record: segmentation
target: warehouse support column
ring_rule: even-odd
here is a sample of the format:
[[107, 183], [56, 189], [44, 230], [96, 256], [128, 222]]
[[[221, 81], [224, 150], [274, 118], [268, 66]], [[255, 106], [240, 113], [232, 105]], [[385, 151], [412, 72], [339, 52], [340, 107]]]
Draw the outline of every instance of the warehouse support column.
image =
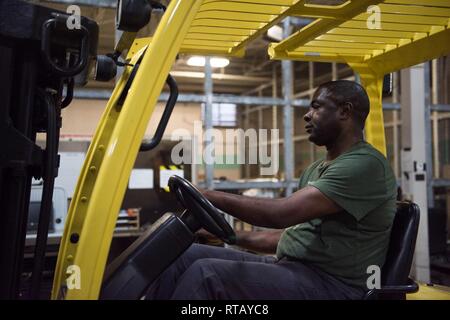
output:
[[[292, 86], [293, 80], [293, 74], [292, 61], [286, 60], [282, 60], [282, 82], [284, 102], [283, 113], [284, 137], [284, 165], [286, 188], [286, 196], [289, 196], [293, 190], [292, 183], [294, 176], [293, 138], [292, 140], [293, 135], [292, 112], [293, 114], [292, 105], [292, 94], [293, 90]], [[283, 33], [284, 39], [291, 35], [291, 32], [290, 18], [286, 18], [283, 23], [284, 28]]]
[[[213, 126], [212, 111], [212, 100], [213, 90], [212, 69], [209, 57], [205, 57], [205, 77], [204, 88], [206, 100], [204, 107], [204, 133], [205, 131], [204, 150], [205, 156], [203, 160], [205, 163], [205, 178], [206, 188], [212, 190], [213, 188], [214, 162], [214, 152], [209, 151], [214, 149], [214, 145], [212, 130]], [[212, 159], [210, 159], [210, 155], [212, 155]]]
[[422, 282], [429, 283], [430, 277], [428, 235], [428, 213], [427, 190], [427, 166], [429, 165], [426, 161], [426, 121], [429, 121], [426, 116], [425, 76], [424, 63], [401, 71], [401, 101], [402, 123], [402, 145], [401, 156], [402, 188], [405, 198], [409, 199], [416, 203], [420, 208], [420, 221], [413, 264], [411, 271], [412, 276], [417, 280]]
[[430, 80], [430, 67], [428, 63], [424, 63], [424, 85], [425, 107], [424, 111], [425, 127], [425, 136], [426, 158], [425, 158], [427, 177], [426, 181], [427, 185], [427, 200], [428, 208], [434, 208], [434, 195], [432, 182], [433, 178], [433, 149], [432, 138], [431, 115], [431, 96], [430, 89], [431, 85]]

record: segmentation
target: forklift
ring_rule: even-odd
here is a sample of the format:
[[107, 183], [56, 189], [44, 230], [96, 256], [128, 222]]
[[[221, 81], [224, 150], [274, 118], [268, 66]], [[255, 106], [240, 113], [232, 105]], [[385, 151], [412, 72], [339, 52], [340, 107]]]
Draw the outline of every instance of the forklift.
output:
[[[29, 8], [37, 34], [9, 34], [5, 23], [0, 24], [2, 63], [9, 73], [3, 78], [2, 94], [9, 99], [2, 99], [12, 105], [14, 91], [24, 90], [17, 101], [23, 109], [7, 107], [2, 113], [3, 129], [14, 139], [20, 139], [13, 133], [21, 128], [20, 143], [11, 143], [1, 169], [2, 202], [8, 216], [7, 225], [2, 224], [0, 248], [2, 271], [0, 278], [3, 298], [16, 298], [27, 206], [30, 178], [43, 176], [49, 186], [56, 173], [57, 164], [56, 147], [49, 144], [44, 151], [37, 149], [33, 143], [36, 132], [45, 131], [48, 137], [57, 138], [58, 120], [54, 125], [49, 118], [58, 117], [60, 108], [67, 106], [71, 97], [69, 88], [78, 77], [89, 74], [93, 65], [99, 79], [110, 79], [117, 66], [123, 67], [123, 72], [112, 93], [88, 151], [70, 207], [59, 251], [52, 292], [52, 299], [140, 299], [151, 282], [193, 243], [195, 233], [201, 226], [230, 245], [235, 242], [235, 234], [220, 212], [187, 180], [176, 176], [170, 178], [169, 187], [185, 209], [181, 216], [168, 212], [110, 264], [106, 264], [117, 216], [137, 154], [154, 148], [159, 142], [175, 105], [178, 93], [176, 82], [168, 73], [179, 53], [243, 57], [248, 44], [288, 17], [313, 17], [315, 21], [280, 42], [269, 45], [268, 54], [273, 59], [347, 63], [357, 73], [370, 98], [371, 110], [366, 123], [365, 139], [385, 155], [386, 149], [382, 107], [383, 80], [385, 75], [450, 53], [450, 30], [448, 26], [450, 5], [448, 1], [396, 0], [350, 0], [338, 5], [314, 5], [299, 0], [217, 1], [172, 0], [166, 9], [157, 1], [143, 0], [117, 0], [116, 26], [123, 32], [112, 54], [105, 57], [96, 57], [95, 46], [98, 30], [95, 22], [82, 18], [82, 30], [70, 37], [61, 25], [67, 15], [22, 2], [17, 9]], [[150, 141], [143, 141], [145, 130], [165, 83], [170, 87], [170, 96], [154, 136]], [[43, 204], [36, 250], [35, 285], [29, 297], [34, 298], [39, 287], [39, 255], [45, 245], [45, 226], [48, 222]], [[149, 23], [152, 10], [165, 10], [164, 14], [153, 37], [137, 38], [138, 32]], [[368, 28], [366, 23], [370, 17], [369, 6], [381, 7], [381, 23], [386, 29]], [[8, 0], [0, 4], [0, 21], [15, 22], [7, 19], [17, 2]], [[13, 64], [21, 56], [32, 60], [27, 63]], [[57, 42], [58, 31], [65, 41]], [[423, 9], [429, 14], [420, 16]], [[62, 97], [66, 86], [66, 97]]]

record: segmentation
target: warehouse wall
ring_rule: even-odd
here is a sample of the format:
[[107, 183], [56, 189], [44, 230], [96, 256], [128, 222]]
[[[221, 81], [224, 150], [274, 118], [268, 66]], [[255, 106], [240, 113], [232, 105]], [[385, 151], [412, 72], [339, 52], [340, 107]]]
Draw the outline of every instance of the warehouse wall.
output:
[[[73, 138], [90, 140], [94, 134], [107, 102], [106, 100], [87, 100], [75, 99], [68, 108], [62, 110], [63, 124], [61, 131], [61, 139], [68, 139]], [[200, 104], [188, 103], [178, 103], [169, 121], [165, 134], [165, 138], [169, 139], [172, 133], [181, 128], [187, 130], [191, 136], [194, 134], [194, 125], [195, 121], [201, 121], [201, 108]], [[230, 180], [235, 180], [240, 178], [239, 166], [235, 165], [215, 164], [215, 178], [226, 177]], [[158, 123], [164, 108], [164, 104], [159, 103], [153, 113], [145, 134], [146, 137], [151, 137]], [[215, 141], [217, 150], [223, 149], [225, 151], [227, 142], [220, 138], [220, 133]], [[204, 175], [201, 164], [199, 167], [199, 179], [202, 180]], [[201, 135], [195, 138], [199, 146], [203, 143]], [[235, 154], [226, 154], [227, 157], [235, 157]], [[225, 137], [224, 129], [218, 129], [224, 135]]]

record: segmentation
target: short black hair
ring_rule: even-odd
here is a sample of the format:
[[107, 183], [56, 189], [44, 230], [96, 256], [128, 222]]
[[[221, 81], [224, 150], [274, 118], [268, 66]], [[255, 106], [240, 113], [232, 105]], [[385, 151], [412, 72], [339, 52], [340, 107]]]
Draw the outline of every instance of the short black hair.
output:
[[354, 106], [353, 113], [353, 118], [356, 122], [363, 130], [365, 122], [370, 110], [370, 103], [369, 98], [365, 89], [359, 84], [353, 81], [345, 80], [337, 80], [335, 81], [330, 81], [320, 85], [317, 90], [318, 91], [324, 89], [328, 91], [327, 97], [334, 101], [337, 105], [341, 105], [345, 103], [349, 102]]

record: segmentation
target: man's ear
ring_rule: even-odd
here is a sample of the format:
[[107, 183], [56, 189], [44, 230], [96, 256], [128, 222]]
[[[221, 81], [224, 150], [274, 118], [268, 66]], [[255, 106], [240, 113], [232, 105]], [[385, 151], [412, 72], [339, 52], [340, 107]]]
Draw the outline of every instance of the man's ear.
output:
[[354, 110], [354, 107], [352, 103], [350, 102], [344, 102], [340, 107], [340, 119], [343, 120], [350, 119]]

